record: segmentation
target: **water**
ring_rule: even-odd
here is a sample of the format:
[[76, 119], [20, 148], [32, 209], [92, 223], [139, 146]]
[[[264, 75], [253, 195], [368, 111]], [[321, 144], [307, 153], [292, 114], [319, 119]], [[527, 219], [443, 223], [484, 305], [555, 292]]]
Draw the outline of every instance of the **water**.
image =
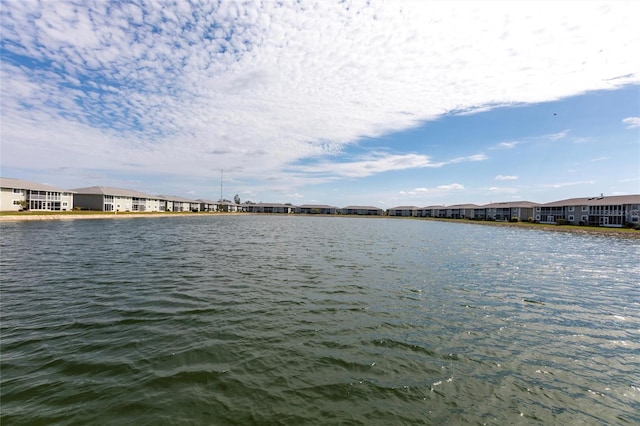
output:
[[14, 424], [241, 424], [638, 424], [640, 418], [640, 243], [636, 240], [418, 220], [214, 215], [210, 216], [8, 223], [0, 224], [1, 294], [1, 424]]

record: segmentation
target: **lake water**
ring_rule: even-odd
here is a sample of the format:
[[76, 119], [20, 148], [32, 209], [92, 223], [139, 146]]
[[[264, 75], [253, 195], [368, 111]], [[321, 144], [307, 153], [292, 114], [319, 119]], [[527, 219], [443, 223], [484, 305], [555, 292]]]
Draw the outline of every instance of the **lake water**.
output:
[[1, 424], [111, 424], [115, 425], [260, 424], [636, 424], [640, 423], [640, 241], [619, 238], [416, 220], [304, 217], [198, 215], [183, 217], [0, 223], [1, 297]]

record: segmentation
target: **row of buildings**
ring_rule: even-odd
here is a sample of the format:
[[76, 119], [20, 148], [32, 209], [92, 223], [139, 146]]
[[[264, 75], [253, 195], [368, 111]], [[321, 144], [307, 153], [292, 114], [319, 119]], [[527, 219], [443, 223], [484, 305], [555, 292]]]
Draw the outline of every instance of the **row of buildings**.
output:
[[295, 205], [276, 203], [254, 203], [236, 204], [231, 202], [199, 199], [193, 200], [177, 196], [153, 195], [127, 189], [97, 186], [67, 190], [23, 180], [8, 178], [0, 178], [0, 211], [67, 211], [77, 209], [110, 212], [237, 212], [283, 214], [306, 214], [380, 216], [423, 217], [507, 221], [534, 221], [542, 223], [563, 223], [581, 225], [621, 227], [631, 225], [640, 226], [640, 195], [606, 196], [567, 199], [544, 204], [522, 201], [491, 203], [487, 205], [464, 204], [460, 205], [419, 207], [415, 206], [399, 206], [385, 210], [372, 206], [349, 206], [341, 208], [327, 205]]

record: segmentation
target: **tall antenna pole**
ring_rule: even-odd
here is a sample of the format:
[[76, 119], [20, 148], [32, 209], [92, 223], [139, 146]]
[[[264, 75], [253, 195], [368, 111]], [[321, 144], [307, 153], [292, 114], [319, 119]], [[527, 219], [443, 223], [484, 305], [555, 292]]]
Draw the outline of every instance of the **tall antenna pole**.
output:
[[223, 169], [221, 169], [220, 189], [220, 200], [222, 203], [223, 197]]

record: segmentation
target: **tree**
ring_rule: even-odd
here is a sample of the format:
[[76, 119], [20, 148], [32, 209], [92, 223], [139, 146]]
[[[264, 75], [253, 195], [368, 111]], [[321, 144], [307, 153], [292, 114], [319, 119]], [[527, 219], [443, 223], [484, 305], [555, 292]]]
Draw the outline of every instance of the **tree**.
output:
[[241, 204], [241, 202], [240, 198], [238, 194], [237, 193], [234, 197], [234, 200], [235, 204]]

